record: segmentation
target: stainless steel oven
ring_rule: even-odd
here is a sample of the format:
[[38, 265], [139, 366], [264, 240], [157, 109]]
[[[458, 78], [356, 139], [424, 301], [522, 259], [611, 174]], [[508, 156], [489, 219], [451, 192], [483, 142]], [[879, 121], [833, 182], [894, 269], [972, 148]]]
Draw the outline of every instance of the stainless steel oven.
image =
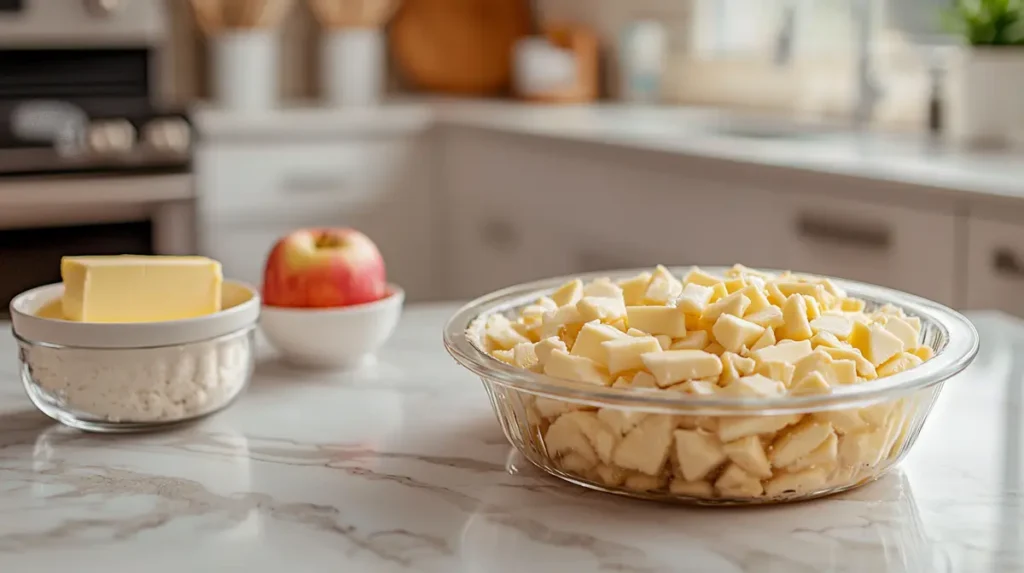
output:
[[72, 254], [185, 254], [194, 250], [194, 197], [191, 173], [192, 130], [186, 112], [163, 106], [166, 23], [161, 0], [0, 0], [0, 314], [6, 311], [10, 299], [21, 290], [59, 280], [59, 257]]

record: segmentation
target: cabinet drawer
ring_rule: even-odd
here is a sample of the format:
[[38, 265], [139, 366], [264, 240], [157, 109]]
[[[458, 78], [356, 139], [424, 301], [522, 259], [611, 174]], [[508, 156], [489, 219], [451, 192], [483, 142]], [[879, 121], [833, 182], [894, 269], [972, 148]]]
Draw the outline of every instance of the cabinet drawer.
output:
[[[781, 245], [788, 231], [785, 222], [777, 218], [778, 197], [761, 189], [742, 189], [708, 180], [699, 173], [658, 172], [632, 162], [617, 160], [609, 152], [549, 149], [539, 145], [530, 147], [481, 137], [454, 140], [454, 156], [459, 157], [449, 191], [455, 199], [452, 209], [459, 210], [484, 188], [495, 211], [509, 218], [529, 218], [533, 226], [545, 229], [553, 242], [543, 247], [545, 253], [556, 249], [567, 266], [561, 274], [626, 266], [646, 266], [656, 263], [668, 265], [731, 265], [738, 262], [753, 267], [783, 267], [788, 259]], [[458, 217], [473, 218], [473, 213], [458, 213]]]
[[200, 210], [206, 213], [229, 216], [268, 213], [285, 209], [295, 213], [314, 213], [325, 205], [353, 205], [386, 199], [389, 193], [401, 189], [402, 183], [417, 175], [413, 166], [416, 146], [414, 142], [401, 140], [274, 145], [270, 147], [235, 145], [210, 145], [197, 154], [196, 177], [200, 190]]
[[967, 261], [965, 306], [969, 309], [983, 309], [1000, 310], [1024, 318], [1024, 225], [973, 218], [968, 219]]
[[259, 146], [234, 143], [209, 145], [197, 155], [197, 219], [201, 252], [222, 261], [227, 276], [259, 284], [265, 259], [276, 240], [297, 228], [324, 227], [353, 227], [365, 233], [377, 244], [386, 262], [389, 279], [404, 287], [409, 301], [429, 299], [437, 295], [438, 270], [435, 219], [436, 211], [428, 151], [417, 138], [380, 140], [270, 144]]
[[788, 267], [796, 271], [830, 275], [877, 284], [909, 292], [950, 305], [956, 304], [956, 216], [951, 213], [930, 212], [886, 205], [797, 194], [782, 195], [783, 205], [779, 212], [788, 223], [789, 238], [785, 246], [789, 256]]
[[245, 282], [259, 288], [262, 283], [264, 266], [266, 259], [277, 240], [288, 232], [288, 228], [268, 224], [259, 226], [236, 226], [220, 228], [204, 233], [201, 250], [201, 254], [221, 261], [225, 277]]

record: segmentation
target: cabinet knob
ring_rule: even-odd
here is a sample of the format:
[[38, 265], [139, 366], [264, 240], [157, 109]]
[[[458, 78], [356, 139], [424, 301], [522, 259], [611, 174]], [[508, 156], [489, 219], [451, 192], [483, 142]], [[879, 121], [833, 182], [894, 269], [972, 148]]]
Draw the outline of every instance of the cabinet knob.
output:
[[1004, 247], [999, 247], [993, 252], [992, 261], [993, 268], [996, 273], [1005, 276], [1013, 278], [1024, 278], [1024, 264], [1016, 254], [1011, 250]]
[[514, 250], [519, 244], [521, 239], [518, 232], [509, 221], [502, 219], [489, 219], [480, 227], [480, 237], [483, 244], [495, 250], [503, 252], [508, 252]]

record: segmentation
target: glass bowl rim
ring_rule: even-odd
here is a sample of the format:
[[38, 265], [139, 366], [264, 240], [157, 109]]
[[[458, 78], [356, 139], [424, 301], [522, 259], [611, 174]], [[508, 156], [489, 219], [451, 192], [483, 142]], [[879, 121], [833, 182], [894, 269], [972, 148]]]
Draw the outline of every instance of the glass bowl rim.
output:
[[224, 334], [182, 343], [146, 346], [124, 347], [80, 346], [65, 345], [29, 339], [12, 330], [12, 336], [19, 345], [65, 351], [86, 351], [100, 353], [121, 353], [137, 351], [149, 351], [188, 347], [194, 345], [216, 343], [226, 340], [236, 338], [257, 330], [259, 324], [253, 323]]
[[[940, 303], [894, 289], [827, 275], [793, 272], [829, 279], [853, 296], [877, 304], [891, 304], [939, 329], [947, 341], [931, 359], [914, 368], [885, 378], [836, 388], [831, 394], [764, 398], [734, 397], [676, 397], [670, 392], [651, 392], [629, 388], [615, 388], [555, 378], [507, 364], [492, 357], [470, 339], [469, 330], [483, 318], [525, 305], [552, 291], [566, 282], [578, 278], [587, 281], [603, 277], [617, 280], [650, 271], [650, 267], [602, 271], [560, 276], [515, 285], [484, 295], [462, 306], [446, 323], [443, 333], [445, 348], [459, 364], [491, 383], [545, 397], [578, 403], [690, 415], [771, 414], [803, 413], [853, 407], [896, 398], [942, 382], [963, 371], [976, 357], [980, 345], [978, 331], [965, 316]], [[699, 266], [703, 270], [720, 276], [732, 267], [718, 266]], [[682, 276], [691, 266], [673, 266], [667, 268], [676, 276]], [[749, 268], [753, 271], [778, 274], [785, 271], [771, 269]]]

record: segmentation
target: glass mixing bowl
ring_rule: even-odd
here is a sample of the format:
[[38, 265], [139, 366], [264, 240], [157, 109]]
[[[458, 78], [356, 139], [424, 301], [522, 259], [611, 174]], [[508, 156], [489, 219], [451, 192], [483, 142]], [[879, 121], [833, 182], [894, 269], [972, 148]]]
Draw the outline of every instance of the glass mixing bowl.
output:
[[[912, 369], [883, 379], [834, 388], [832, 394], [762, 398], [710, 396], [702, 397], [632, 388], [614, 388], [553, 378], [501, 362], [486, 353], [480, 341], [487, 316], [500, 313], [514, 319], [518, 310], [576, 277], [586, 281], [601, 277], [617, 280], [636, 276], [641, 268], [553, 278], [507, 288], [477, 299], [458, 310], [444, 328], [444, 343], [458, 363], [480, 376], [506, 438], [532, 463], [552, 475], [592, 489], [640, 498], [712, 505], [762, 504], [810, 499], [849, 490], [879, 478], [898, 463], [913, 446], [944, 383], [964, 370], [976, 358], [979, 334], [964, 316], [938, 303], [892, 289], [830, 277], [851, 296], [865, 300], [868, 312], [888, 303], [921, 320], [922, 343], [933, 349], [935, 357]], [[783, 467], [761, 472], [757, 481], [739, 479], [734, 469], [753, 448], [779, 449], [781, 440], [795, 441], [802, 432], [829, 438]], [[727, 268], [706, 267], [706, 271], [721, 275]], [[672, 268], [673, 275], [682, 276], [688, 269]]]

